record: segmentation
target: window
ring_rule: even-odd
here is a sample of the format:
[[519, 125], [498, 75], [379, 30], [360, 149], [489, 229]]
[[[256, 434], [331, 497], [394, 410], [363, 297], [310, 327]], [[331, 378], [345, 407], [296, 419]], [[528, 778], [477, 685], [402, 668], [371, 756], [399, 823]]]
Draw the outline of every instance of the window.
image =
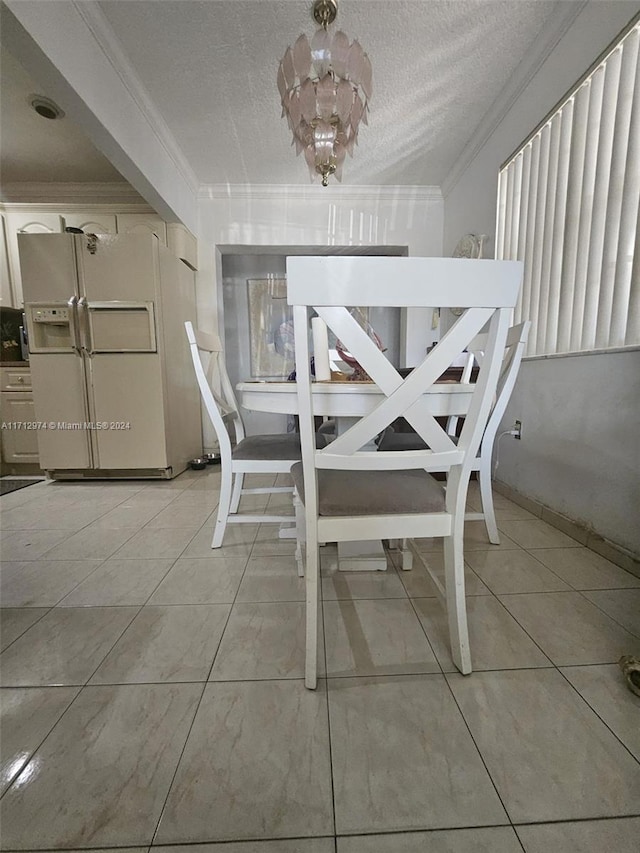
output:
[[524, 260], [525, 270], [523, 287], [515, 313], [515, 323], [530, 319], [532, 326], [527, 355], [588, 351], [640, 345], [640, 267], [638, 210], [640, 201], [640, 90], [639, 63], [640, 23], [637, 18], [609, 51], [499, 171], [496, 258]]

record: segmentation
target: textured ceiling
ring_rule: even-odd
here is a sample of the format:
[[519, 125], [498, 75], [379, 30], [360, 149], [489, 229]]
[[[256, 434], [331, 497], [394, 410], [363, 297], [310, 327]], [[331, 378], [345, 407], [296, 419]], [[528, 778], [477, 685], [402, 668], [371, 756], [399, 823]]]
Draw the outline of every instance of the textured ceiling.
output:
[[[280, 118], [279, 95], [275, 84], [278, 61], [301, 32], [311, 35], [316, 27], [309, 12], [310, 2], [259, 0], [231, 0], [216, 2], [132, 0], [125, 2], [101, 0], [100, 5], [139, 77], [202, 183], [308, 183], [308, 173], [302, 156], [296, 162], [286, 121]], [[345, 164], [344, 183], [379, 185], [440, 185], [472, 133], [536, 37], [556, 3], [543, 0], [450, 0], [341, 0], [336, 24], [352, 39], [357, 37], [369, 55], [374, 69], [374, 88], [369, 127], [363, 127], [354, 159]]]
[[72, 182], [107, 182], [122, 181], [122, 176], [67, 117], [58, 121], [50, 121], [39, 116], [29, 105], [30, 97], [35, 94], [47, 94], [44, 88], [33, 80], [8, 50], [3, 49], [0, 58], [0, 78], [1, 84], [0, 115], [2, 182], [45, 182], [49, 181]]
[[[279, 58], [302, 31], [311, 36], [316, 26], [310, 15], [311, 0], [101, 0], [97, 3], [134, 71], [133, 85], [142, 85], [200, 184], [307, 184], [309, 179], [303, 157], [296, 158], [285, 119], [281, 119], [276, 77]], [[373, 63], [374, 85], [369, 127], [362, 127], [354, 158], [345, 164], [344, 183], [351, 185], [440, 185], [487, 112], [559, 4], [553, 0], [340, 0], [337, 26], [360, 41]], [[18, 107], [5, 102], [3, 120], [12, 109], [16, 133], [3, 133], [4, 180], [43, 180], [44, 163], [35, 150], [38, 138], [50, 145], [53, 128], [63, 127], [29, 115], [43, 130], [25, 125], [30, 138], [28, 163], [17, 163], [17, 138], [23, 126], [14, 113]], [[86, 148], [76, 147], [73, 157], [53, 156], [54, 180], [89, 180], [72, 176], [74, 168], [80, 172], [84, 157], [96, 171], [91, 180], [115, 180], [98, 158], [91, 164]], [[14, 68], [10, 82], [3, 82], [3, 89], [20, 76]]]

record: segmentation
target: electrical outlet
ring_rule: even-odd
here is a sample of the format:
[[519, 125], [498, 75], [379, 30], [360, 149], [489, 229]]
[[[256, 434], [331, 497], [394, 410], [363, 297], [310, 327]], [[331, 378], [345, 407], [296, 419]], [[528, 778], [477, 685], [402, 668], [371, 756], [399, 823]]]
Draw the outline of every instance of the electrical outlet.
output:
[[516, 420], [514, 424], [514, 438], [521, 441], [522, 435], [522, 423], [520, 420]]

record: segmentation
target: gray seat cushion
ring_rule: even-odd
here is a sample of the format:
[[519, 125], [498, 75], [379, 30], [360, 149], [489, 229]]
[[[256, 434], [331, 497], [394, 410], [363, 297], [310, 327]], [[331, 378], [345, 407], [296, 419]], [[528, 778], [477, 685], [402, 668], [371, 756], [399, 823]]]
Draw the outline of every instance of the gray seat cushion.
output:
[[383, 435], [378, 446], [379, 451], [398, 451], [421, 450], [427, 449], [427, 445], [417, 433], [413, 432], [402, 433], [388, 430]]
[[289, 433], [285, 434], [247, 436], [233, 448], [233, 458], [245, 460], [285, 460], [290, 459], [294, 461], [301, 459], [300, 435], [296, 433]]
[[[445, 492], [443, 486], [424, 470], [379, 471], [341, 471], [320, 469], [318, 473], [319, 511], [320, 516], [358, 516], [415, 513], [442, 512], [445, 508]], [[301, 461], [292, 467], [291, 474], [298, 493], [304, 503], [304, 481]]]
[[[287, 434], [257, 435], [246, 437], [235, 446], [232, 453], [234, 459], [243, 460], [287, 460], [296, 461], [301, 458], [301, 452], [300, 437], [298, 433], [285, 433]], [[324, 447], [326, 442], [324, 436], [317, 436], [316, 446], [320, 448]]]
[[[418, 434], [413, 432], [407, 433], [395, 433], [388, 430], [384, 435], [378, 446], [379, 451], [396, 451], [421, 450], [428, 449], [428, 446]], [[450, 435], [449, 437], [454, 444], [458, 443], [458, 437]]]

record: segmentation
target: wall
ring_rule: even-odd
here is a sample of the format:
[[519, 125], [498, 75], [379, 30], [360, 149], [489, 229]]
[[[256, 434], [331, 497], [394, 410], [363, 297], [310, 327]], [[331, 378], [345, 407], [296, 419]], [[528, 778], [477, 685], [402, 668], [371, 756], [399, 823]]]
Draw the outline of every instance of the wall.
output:
[[636, 554], [640, 554], [640, 537], [636, 520], [640, 503], [640, 439], [638, 435], [638, 402], [640, 398], [640, 351], [620, 352], [524, 360], [512, 398], [505, 414], [505, 424], [512, 424], [516, 418], [522, 421], [522, 439], [519, 443], [508, 436], [501, 438], [497, 478], [520, 492], [589, 528]]
[[[484, 233], [488, 235], [484, 255], [493, 258], [495, 231], [497, 187], [498, 172], [501, 165], [582, 75], [639, 10], [638, 2], [598, 1], [585, 3], [584, 8], [530, 81], [500, 119], [456, 184], [451, 188], [446, 180], [442, 185], [445, 201], [444, 224], [444, 255], [450, 254], [460, 238], [467, 233]], [[473, 140], [467, 150], [474, 150]]]
[[[225, 362], [232, 385], [256, 375], [252, 371], [249, 316], [248, 279], [286, 278], [286, 254], [262, 254], [258, 252], [249, 254], [225, 254], [222, 259], [222, 280], [224, 319]], [[372, 309], [368, 318], [384, 344], [387, 356], [394, 365], [399, 364], [400, 334], [400, 309], [379, 309]], [[288, 421], [287, 416], [247, 411], [243, 418], [248, 434], [267, 434], [287, 431]], [[278, 303], [278, 317], [276, 325], [291, 317], [291, 308], [287, 309], [285, 299]], [[295, 368], [292, 362], [282, 373], [271, 377], [284, 379]]]
[[197, 217], [197, 184], [195, 176], [164, 127], [162, 120], [129, 73], [128, 65], [104, 20], [98, 4], [51, 3], [46, 0], [31, 0], [27, 3], [8, 0], [0, 5], [3, 44], [10, 45], [11, 52], [30, 75], [40, 82], [73, 121], [163, 219], [168, 222], [180, 221], [195, 233]]
[[[498, 478], [519, 492], [591, 528], [613, 542], [640, 555], [640, 528], [632, 520], [640, 503], [637, 488], [639, 445], [637, 436], [640, 360], [638, 352], [626, 352], [524, 361], [512, 402], [504, 418], [505, 427], [517, 417], [523, 421], [523, 438], [520, 443], [505, 437], [501, 442]], [[577, 80], [638, 11], [638, 3], [590, 2], [584, 8], [480, 148], [454, 187], [445, 192], [444, 250], [447, 255], [463, 234], [473, 232], [489, 234], [486, 256], [493, 256], [498, 169], [507, 158]]]
[[443, 203], [440, 190], [429, 187], [370, 188], [310, 187], [265, 187], [202, 188], [199, 206], [199, 245], [200, 273], [198, 277], [198, 302], [199, 320], [203, 328], [212, 328], [217, 322], [221, 297], [222, 269], [219, 255], [228, 248], [273, 246], [288, 247], [338, 247], [383, 246], [407, 247], [409, 256], [438, 256], [442, 254], [443, 223]]
[[[285, 259], [283, 255], [257, 254], [225, 255], [222, 260], [222, 281], [224, 318], [225, 361], [231, 382], [234, 386], [238, 382], [251, 376], [249, 313], [247, 279], [285, 278]], [[287, 416], [247, 411], [242, 413], [247, 434], [267, 434], [287, 431]]]
[[[316, 245], [319, 253], [331, 251], [358, 251], [358, 247], [389, 246], [415, 256], [438, 256], [442, 254], [443, 202], [439, 189], [430, 187], [324, 187], [315, 184], [310, 186], [210, 187], [201, 189], [199, 205], [199, 269], [196, 283], [198, 323], [203, 330], [217, 329], [226, 337], [239, 319], [224, 312], [224, 289], [235, 278], [247, 279], [246, 270], [276, 273], [282, 270], [282, 257], [287, 251], [311, 253]], [[405, 322], [403, 333], [405, 339], [399, 359], [402, 364], [415, 363], [413, 350], [424, 352], [427, 342], [423, 337], [437, 335], [431, 328], [432, 311], [425, 310]], [[282, 428], [281, 424], [265, 416], [249, 415], [247, 421], [248, 432], [262, 430], [269, 432]], [[205, 448], [214, 446], [213, 435], [205, 422]], [[244, 306], [237, 311], [246, 316]], [[270, 261], [268, 254], [278, 253]]]

